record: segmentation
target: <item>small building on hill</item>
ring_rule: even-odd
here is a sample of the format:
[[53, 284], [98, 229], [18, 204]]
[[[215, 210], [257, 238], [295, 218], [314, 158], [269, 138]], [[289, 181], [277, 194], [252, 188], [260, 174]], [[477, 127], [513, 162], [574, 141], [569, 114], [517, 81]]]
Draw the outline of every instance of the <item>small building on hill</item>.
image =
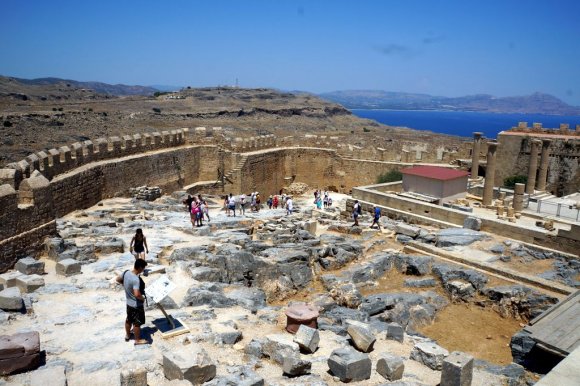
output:
[[403, 192], [414, 195], [418, 198], [435, 203], [440, 204], [446, 203], [466, 196], [468, 180], [468, 172], [451, 168], [432, 166], [418, 166], [401, 170], [403, 177]]

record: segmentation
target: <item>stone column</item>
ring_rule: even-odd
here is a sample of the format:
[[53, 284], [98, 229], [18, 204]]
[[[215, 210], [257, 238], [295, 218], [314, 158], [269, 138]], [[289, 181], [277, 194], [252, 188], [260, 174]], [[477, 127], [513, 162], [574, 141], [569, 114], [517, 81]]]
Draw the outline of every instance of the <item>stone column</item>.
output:
[[482, 134], [481, 132], [475, 132], [473, 133], [474, 137], [474, 141], [472, 151], [472, 161], [471, 174], [471, 178], [477, 178], [478, 176], [480, 146]]
[[542, 145], [540, 161], [539, 173], [537, 182], [536, 186], [537, 190], [544, 191], [546, 187], [547, 181], [547, 176], [549, 160], [549, 149], [551, 140], [547, 139], [542, 139]]
[[482, 202], [484, 206], [490, 206], [492, 202], [493, 196], [494, 181], [495, 177], [496, 159], [496, 154], [498, 143], [496, 142], [488, 142], [487, 162], [486, 173], [484, 184], [484, 189]]
[[516, 183], [515, 185], [514, 192], [513, 207], [515, 212], [521, 212], [523, 209], [523, 197], [525, 189], [525, 185], [521, 183]]
[[526, 187], [526, 194], [533, 194], [536, 180], [536, 176], [538, 163], [538, 149], [541, 141], [536, 139], [532, 139], [530, 146], [530, 158], [529, 162], [528, 175]]

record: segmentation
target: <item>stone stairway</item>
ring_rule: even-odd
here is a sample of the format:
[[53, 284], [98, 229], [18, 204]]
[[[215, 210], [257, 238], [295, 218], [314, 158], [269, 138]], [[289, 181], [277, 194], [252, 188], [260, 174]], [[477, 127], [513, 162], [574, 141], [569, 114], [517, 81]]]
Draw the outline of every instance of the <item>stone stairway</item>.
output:
[[548, 192], [542, 191], [540, 192], [538, 192], [530, 196], [530, 200], [534, 201], [538, 201], [547, 200], [556, 199], [557, 197]]
[[234, 175], [236, 175], [242, 168], [245, 164], [248, 158], [248, 154], [241, 154], [241, 157], [237, 164], [234, 167], [234, 168], [229, 171], [225, 174], [225, 176], [226, 182], [229, 178], [230, 181], [234, 179]]

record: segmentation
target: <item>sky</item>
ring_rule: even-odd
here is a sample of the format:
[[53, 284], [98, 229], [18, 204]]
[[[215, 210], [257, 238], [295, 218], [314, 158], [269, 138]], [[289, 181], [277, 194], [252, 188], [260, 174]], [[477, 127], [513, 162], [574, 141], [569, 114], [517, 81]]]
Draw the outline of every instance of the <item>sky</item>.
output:
[[443, 96], [459, 96], [485, 93], [497, 96], [527, 95], [537, 91], [552, 94], [573, 105], [580, 105], [580, 0], [558, 0], [414, 1], [344, 1], [340, 0], [294, 1], [277, 0], [265, 1], [193, 1], [103, 0], [63, 1], [1, 0], [0, 5], [0, 75], [25, 78], [56, 77], [85, 81], [146, 85], [209, 86], [238, 84], [242, 87], [269, 87], [287, 90], [301, 90], [319, 93], [338, 90], [365, 89], [424, 93]]

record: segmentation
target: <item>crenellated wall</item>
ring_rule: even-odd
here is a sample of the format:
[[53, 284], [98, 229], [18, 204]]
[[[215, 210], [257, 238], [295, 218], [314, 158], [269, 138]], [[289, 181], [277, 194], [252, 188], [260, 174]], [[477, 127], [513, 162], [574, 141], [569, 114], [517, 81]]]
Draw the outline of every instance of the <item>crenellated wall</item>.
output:
[[[197, 128], [192, 131], [184, 129], [158, 133], [117, 137], [82, 142], [30, 155], [27, 159], [0, 170], [0, 272], [10, 268], [18, 258], [38, 252], [44, 237], [56, 234], [56, 219], [76, 210], [88, 208], [104, 199], [120, 195], [127, 196], [130, 188], [143, 185], [159, 186], [166, 191], [184, 189], [186, 185], [194, 184], [192, 188], [208, 193], [231, 192], [235, 194], [257, 190], [266, 195], [273, 194], [294, 181], [303, 182], [313, 187], [349, 192], [354, 186], [373, 183], [379, 174], [410, 165], [406, 163], [364, 159], [357, 159], [362, 153], [348, 153], [348, 157], [342, 154], [339, 148], [323, 148], [289, 145], [286, 139], [278, 140], [271, 135], [239, 139], [227, 139], [220, 128]], [[229, 179], [223, 187], [217, 183], [218, 167]], [[313, 138], [303, 137], [308, 142]]]
[[9, 164], [0, 173], [0, 183], [8, 183], [17, 190], [23, 178], [28, 178], [34, 170], [37, 170], [48, 179], [51, 180], [56, 176], [90, 163], [97, 161], [119, 158], [130, 155], [181, 146], [186, 143], [187, 128], [183, 129], [132, 135], [127, 135], [120, 137], [115, 136], [107, 138], [100, 138], [95, 141], [89, 141], [78, 142], [55, 149], [51, 149], [32, 154], [19, 162]]

